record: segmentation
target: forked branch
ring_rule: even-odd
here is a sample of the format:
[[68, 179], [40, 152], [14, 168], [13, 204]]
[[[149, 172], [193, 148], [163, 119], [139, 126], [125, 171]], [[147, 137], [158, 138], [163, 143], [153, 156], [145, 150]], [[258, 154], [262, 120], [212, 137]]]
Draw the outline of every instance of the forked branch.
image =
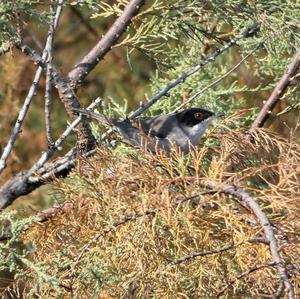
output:
[[[54, 177], [67, 175], [74, 165], [76, 161], [75, 153], [77, 148], [73, 148], [66, 156], [45, 166], [35, 177], [29, 177], [23, 173], [19, 175], [22, 177], [26, 176], [27, 178], [26, 182], [18, 178], [14, 178], [6, 184], [0, 190], [0, 208], [12, 203], [17, 197], [27, 194], [26, 191], [30, 192], [50, 179]], [[169, 84], [166, 88], [157, 94], [144, 105], [139, 107], [136, 111], [131, 114], [130, 117], [132, 119], [138, 116], [164, 96], [166, 96], [170, 90], [179, 84], [185, 79], [192, 75], [199, 70], [203, 68], [203, 66], [212, 61], [219, 55], [227, 50], [238, 42], [241, 38], [252, 36], [258, 29], [257, 25], [256, 23], [237, 36], [222, 48], [210, 55], [202, 62], [187, 72], [183, 74], [174, 81]], [[75, 119], [73, 108], [80, 108], [79, 103], [74, 94], [67, 81], [60, 78], [56, 70], [52, 68], [53, 79], [59, 92], [66, 109], [71, 115], [73, 120]], [[44, 68], [47, 66], [46, 62], [36, 53], [32, 49], [26, 45], [20, 45], [20, 48], [35, 62]], [[86, 157], [92, 155], [97, 151], [92, 147], [85, 147], [81, 153], [81, 155]], [[12, 185], [15, 185], [14, 180], [15, 179], [24, 186], [21, 186], [16, 190], [22, 190], [22, 192], [16, 192], [13, 190], [9, 190]], [[85, 124], [86, 120], [78, 125], [83, 126], [83, 128], [78, 131], [87, 132], [88, 130]], [[88, 140], [89, 134], [86, 134], [87, 137], [83, 136], [82, 141], [87, 139], [87, 143], [94, 144]], [[83, 146], [87, 145], [84, 141]], [[5, 198], [1, 197], [5, 194]], [[36, 187], [31, 187], [31, 185], [36, 186]], [[9, 198], [8, 201], [4, 199]]]
[[[82, 63], [88, 63], [89, 66], [80, 64], [79, 67], [75, 67], [68, 77], [72, 78], [72, 89], [68, 79], [62, 78], [56, 70], [52, 67], [52, 79], [59, 93], [60, 98], [72, 120], [75, 121], [78, 115], [73, 110], [73, 108], [80, 108], [80, 104], [73, 90], [78, 85], [79, 81], [84, 79], [105, 54], [110, 50], [112, 46], [119, 38], [122, 32], [126, 30], [132, 18], [139, 10], [144, 1], [138, 0], [130, 0], [124, 11], [113, 26], [114, 30], [110, 30], [91, 52], [83, 59]], [[29, 171], [20, 173], [7, 182], [0, 190], [0, 209], [5, 207], [13, 202], [18, 197], [29, 193], [41, 185], [45, 183], [45, 179], [39, 179], [33, 183], [29, 177], [32, 173], [33, 168], [35, 171], [37, 165], [42, 166], [46, 162], [44, 154], [35, 165]], [[77, 148], [83, 154], [87, 156], [91, 153], [95, 153], [94, 149], [95, 141], [90, 129], [88, 120], [83, 116], [78, 126], [78, 141]], [[55, 161], [49, 164], [43, 169], [44, 173], [47, 168], [50, 179], [52, 175], [57, 176], [65, 176], [74, 165], [76, 149], [71, 149], [73, 150], [60, 160], [68, 162], [66, 167], [62, 167], [60, 161]], [[47, 66], [46, 60], [47, 56], [41, 57], [26, 45], [18, 45], [21, 50], [32, 58], [39, 66], [39, 79], [42, 72]], [[9, 142], [8, 150], [4, 151], [4, 157], [0, 162], [0, 171], [4, 169], [6, 160], [14, 144]], [[19, 131], [19, 124], [13, 135], [14, 141]], [[23, 120], [30, 105], [26, 103], [26, 112], [21, 115]], [[47, 154], [47, 159], [51, 156], [57, 148], [55, 146], [50, 155]], [[34, 91], [30, 91], [30, 103]], [[57, 25], [56, 18], [54, 25]], [[34, 85], [37, 86], [37, 79]], [[58, 1], [62, 4], [62, 0]], [[39, 162], [43, 160], [43, 164]], [[58, 7], [61, 9], [61, 5]]]
[[[40, 65], [37, 70], [31, 86], [25, 99], [22, 107], [20, 111], [12, 133], [6, 146], [3, 151], [2, 155], [0, 159], [0, 174], [4, 170], [6, 166], [6, 162], [12, 150], [16, 140], [21, 130], [22, 125], [24, 120], [26, 116], [31, 103], [33, 97], [36, 91], [42, 74], [43, 69]], [[44, 50], [41, 59], [46, 60], [48, 56], [48, 53], [52, 47], [52, 43], [53, 35], [58, 24], [62, 9], [62, 4], [63, 0], [59, 0], [58, 3], [54, 19], [52, 20], [53, 24], [50, 25], [51, 31], [49, 28], [48, 36]]]

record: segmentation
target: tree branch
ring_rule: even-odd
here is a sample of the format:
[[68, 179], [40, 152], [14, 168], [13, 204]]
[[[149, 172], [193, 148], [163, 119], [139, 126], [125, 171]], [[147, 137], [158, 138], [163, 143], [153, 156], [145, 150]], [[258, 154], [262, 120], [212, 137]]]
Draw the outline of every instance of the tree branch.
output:
[[[43, 167], [43, 166], [50, 157], [52, 157], [55, 152], [62, 143], [73, 130], [77, 126], [81, 123], [82, 119], [82, 115], [79, 115], [73, 122], [56, 141], [51, 148], [44, 152], [38, 161], [26, 172], [22, 172], [15, 177], [8, 181], [0, 190], [0, 209], [4, 209], [14, 201], [17, 197], [28, 194], [36, 188], [44, 184], [45, 181], [42, 177], [34, 181], [30, 180], [30, 176]], [[88, 109], [94, 109], [101, 101], [100, 97], [91, 103]], [[53, 174], [57, 176], [65, 175], [66, 170], [65, 168]], [[71, 161], [76, 161], [74, 156], [76, 152], [74, 149], [72, 152], [72, 157], [70, 154]], [[51, 163], [43, 169], [44, 170], [52, 166], [52, 163]], [[74, 164], [69, 163], [70, 170]]]
[[[62, 78], [52, 65], [51, 69], [52, 79], [55, 86], [58, 91], [60, 99], [64, 106], [70, 118], [74, 121], [77, 117], [78, 113], [74, 112], [74, 108], [80, 108], [80, 103], [76, 96], [74, 92], [70, 87], [66, 79]], [[83, 116], [80, 123], [78, 126], [77, 136], [78, 134], [77, 146], [80, 152], [83, 153], [90, 150], [94, 148], [95, 144], [95, 140], [91, 131], [89, 124], [89, 122], [85, 116]], [[27, 55], [37, 64], [44, 69], [48, 68], [47, 67], [47, 62], [32, 49], [27, 45], [19, 43], [15, 46]]]
[[113, 46], [125, 31], [130, 23], [132, 19], [138, 12], [141, 7], [144, 3], [144, 0], [132, 0], [129, 1], [120, 17], [118, 18], [103, 37], [91, 51], [78, 63], [68, 75], [69, 82], [72, 89], [75, 89], [86, 77], [94, 68], [97, 64]]
[[[48, 35], [49, 37], [49, 44], [47, 64], [46, 71], [46, 76], [45, 97], [45, 117], [46, 135], [48, 144], [48, 148], [52, 147], [52, 146], [54, 142], [52, 137], [51, 128], [51, 107], [52, 101], [51, 90], [52, 64], [53, 55], [52, 54], [53, 48], [54, 28], [54, 24], [50, 24], [49, 29]], [[50, 8], [51, 16], [55, 18], [54, 1], [55, 0], [51, 0]]]
[[276, 86], [269, 98], [264, 105], [257, 116], [250, 129], [250, 132], [257, 128], [262, 127], [265, 123], [269, 117], [272, 111], [280, 99], [283, 94], [290, 83], [293, 76], [298, 72], [300, 65], [300, 49], [299, 49], [294, 56], [292, 61], [291, 63], [282, 77]]
[[279, 249], [277, 243], [277, 241], [270, 222], [266, 214], [262, 210], [255, 199], [242, 189], [235, 186], [226, 184], [222, 184], [218, 182], [210, 180], [201, 180], [199, 185], [213, 189], [226, 194], [229, 194], [239, 199], [251, 209], [258, 219], [264, 231], [265, 237], [269, 244], [270, 249], [273, 260], [276, 264], [276, 267], [285, 287], [288, 291], [288, 299], [295, 299], [294, 287], [289, 280], [288, 272], [282, 259], [279, 253]]
[[[3, 151], [2, 155], [0, 159], [0, 174], [5, 169], [6, 165], [6, 161], [10, 154], [12, 150], [19, 133], [21, 132], [21, 128], [24, 120], [27, 113], [33, 97], [35, 93], [40, 79], [42, 74], [43, 69], [40, 65], [37, 70], [32, 84], [29, 90], [22, 107], [20, 111], [12, 133], [8, 142], [6, 146]], [[59, 0], [58, 5], [53, 23], [53, 30], [55, 30], [58, 24], [62, 9], [62, 0]], [[52, 36], [49, 32], [44, 50], [42, 56], [42, 60], [46, 60], [48, 55], [49, 48], [51, 47], [51, 42]]]
[[223, 75], [211, 83], [200, 90], [198, 91], [187, 100], [177, 107], [173, 112], [174, 113], [178, 112], [179, 110], [188, 104], [192, 102], [199, 96], [205, 92], [207, 90], [212, 87], [216, 85], [231, 74], [233, 72], [249, 58], [262, 44], [259, 44], [244, 57], [232, 68]]
[[215, 254], [220, 253], [237, 247], [237, 246], [242, 244], [244, 242], [240, 242], [242, 243], [231, 245], [229, 245], [221, 248], [209, 250], [207, 251], [194, 251], [187, 255], [181, 257], [167, 264], [166, 267], [171, 267], [176, 265], [180, 265], [182, 263], [190, 260], [196, 257], [200, 257]]
[[[137, 13], [144, 1], [138, 0], [131, 0], [126, 7], [122, 15], [118, 18], [113, 26], [101, 40], [81, 62], [89, 63], [89, 66], [80, 64], [69, 74], [72, 79], [72, 88], [70, 86], [69, 79], [62, 79], [56, 70], [52, 69], [52, 76], [55, 86], [58, 90], [60, 98], [72, 120], [76, 119], [77, 115], [72, 108], [80, 108], [80, 105], [72, 89], [80, 82], [79, 78], [84, 79], [87, 75], [105, 54], [110, 50], [112, 45], [117, 41], [120, 36], [126, 29], [132, 17]], [[45, 183], [45, 179], [35, 179], [33, 183], [28, 174], [32, 174], [32, 170], [37, 171], [36, 166], [43, 160], [42, 166], [44, 162], [45, 153], [26, 175], [23, 171], [7, 182], [0, 190], [0, 208], [3, 208], [12, 203], [18, 197], [29, 193], [41, 185]], [[49, 164], [43, 168], [44, 175], [50, 179], [54, 176], [65, 176], [73, 166], [75, 161], [74, 156], [77, 151], [77, 149], [72, 149], [64, 158]], [[88, 120], [83, 116], [78, 126], [78, 148], [80, 152], [87, 156], [95, 153], [94, 147], [95, 141], [90, 129]], [[45, 69], [47, 66], [46, 60], [47, 56], [41, 57], [33, 51], [30, 47], [20, 44], [15, 45], [33, 59], [40, 66], [39, 70]], [[52, 156], [53, 153], [51, 149], [51, 153], [48, 157]], [[46, 168], [49, 172], [45, 173]], [[57, 20], [54, 25], [57, 26]], [[62, 0], [58, 1], [62, 4]]]
[[180, 84], [181, 84], [188, 78], [200, 70], [206, 65], [210, 62], [216, 60], [214, 59], [223, 53], [233, 46], [237, 44], [237, 42], [243, 38], [251, 36], [259, 30], [258, 26], [255, 22], [253, 25], [237, 36], [224, 46], [222, 48], [218, 49], [197, 65], [190, 70], [182, 74], [176, 79], [170, 83], [162, 90], [147, 102], [140, 105], [140, 106], [136, 111], [129, 115], [128, 119], [134, 119], [140, 115], [154, 104], [161, 98], [164, 96], [168, 96], [168, 92], [175, 87]]

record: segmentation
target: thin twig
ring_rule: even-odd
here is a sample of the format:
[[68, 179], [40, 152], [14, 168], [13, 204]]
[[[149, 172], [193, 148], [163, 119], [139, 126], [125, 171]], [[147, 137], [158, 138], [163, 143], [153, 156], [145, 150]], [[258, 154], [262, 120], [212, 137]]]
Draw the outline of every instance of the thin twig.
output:
[[[53, 23], [51, 22], [49, 26], [48, 36], [49, 38], [49, 46], [47, 50], [48, 51], [48, 55], [46, 63], [47, 63], [46, 74], [45, 98], [45, 117], [46, 135], [48, 144], [48, 148], [52, 147], [54, 142], [52, 137], [51, 128], [51, 112], [50, 112], [52, 100], [51, 91], [52, 84], [51, 84], [52, 62], [53, 57], [52, 54], [53, 47], [54, 29]], [[51, 0], [50, 8], [51, 16], [55, 19], [54, 0]]]
[[[61, 135], [49, 149], [45, 152], [44, 152], [40, 158], [32, 167], [26, 174], [26, 178], [28, 178], [44, 165], [59, 147], [62, 143], [76, 127], [77, 126], [79, 125], [81, 121], [83, 116], [79, 115], [71, 124]], [[102, 100], [99, 97], [91, 103], [87, 108], [87, 110], [93, 110], [96, 106], [100, 104]]]
[[281, 278], [285, 286], [288, 291], [288, 299], [294, 299], [295, 297], [294, 288], [289, 279], [288, 273], [284, 263], [279, 253], [279, 249], [277, 243], [277, 241], [270, 222], [266, 214], [262, 210], [255, 199], [242, 189], [232, 185], [224, 184], [211, 180], [201, 180], [200, 185], [216, 190], [216, 189], [226, 194], [229, 194], [239, 199], [249, 207], [256, 216], [260, 223], [264, 231], [265, 237], [269, 244], [270, 249], [273, 260], [276, 264], [276, 267]]
[[276, 262], [270, 262], [265, 264], [259, 265], [258, 265], [247, 270], [239, 275], [235, 278], [231, 280], [218, 292], [217, 297], [219, 297], [232, 285], [237, 281], [242, 278], [254, 272], [268, 267], [272, 267], [276, 266]]
[[201, 257], [205, 256], [219, 253], [227, 251], [235, 248], [245, 243], [245, 242], [254, 243], [260, 243], [269, 244], [265, 239], [257, 238], [253, 238], [248, 240], [242, 241], [236, 244], [229, 245], [221, 248], [209, 250], [207, 251], [194, 251], [187, 255], [181, 257], [171, 262], [169, 262], [166, 266], [166, 268], [172, 266], [179, 265], [184, 262], [188, 261], [196, 257]]
[[292, 61], [284, 74], [276, 86], [269, 98], [264, 105], [257, 116], [253, 123], [251, 127], [250, 132], [258, 128], [263, 126], [269, 117], [272, 111], [276, 105], [279, 101], [281, 97], [290, 83], [293, 76], [299, 71], [300, 65], [300, 49], [298, 49], [292, 60]]
[[[54, 167], [52, 167], [52, 164], [48, 165], [45, 169], [42, 168], [49, 158], [53, 156], [53, 155], [60, 145], [73, 130], [77, 126], [81, 123], [82, 116], [80, 114], [56, 141], [52, 147], [42, 154], [40, 158], [31, 168], [31, 169], [24, 173], [21, 173], [11, 179], [12, 180], [7, 181], [5, 185], [1, 187], [0, 192], [0, 210], [5, 208], [9, 205], [14, 201], [16, 197], [27, 194], [43, 184], [44, 184], [46, 178], [40, 177], [36, 177], [31, 180], [30, 176], [32, 176], [36, 171], [40, 169], [45, 171], [49, 175], [48, 178], [59, 176], [66, 175], [68, 171], [72, 168], [76, 160], [75, 156], [76, 152], [76, 148], [74, 148], [65, 155], [62, 162], [58, 161], [54, 162]], [[91, 109], [97, 106], [102, 100], [98, 98], [89, 105], [88, 109]], [[90, 151], [94, 154], [96, 151], [95, 149]], [[87, 155], [90, 153], [88, 151]]]
[[218, 192], [217, 190], [207, 190], [209, 191], [204, 191], [199, 193], [195, 195], [192, 195], [187, 197], [181, 198], [175, 201], [176, 202], [171, 205], [172, 208], [177, 208], [175, 207], [179, 206], [187, 201], [192, 201], [193, 203], [200, 204], [201, 196], [209, 194], [214, 194]]
[[240, 242], [240, 243], [232, 245], [229, 245], [221, 248], [209, 250], [207, 251], [196, 251], [192, 252], [189, 254], [181, 257], [171, 262], [166, 265], [166, 268], [171, 267], [176, 265], [180, 265], [182, 263], [190, 260], [196, 257], [200, 257], [215, 254], [220, 253], [235, 248], [243, 243], [244, 242]]
[[[23, 105], [20, 111], [12, 133], [8, 142], [6, 146], [3, 151], [2, 155], [0, 159], [0, 174], [4, 170], [6, 166], [6, 162], [12, 150], [19, 133], [21, 132], [21, 128], [24, 120], [27, 113], [33, 97], [34, 96], [40, 79], [42, 74], [43, 68], [39, 66], [34, 77], [33, 82], [24, 101]], [[58, 4], [55, 16], [54, 23], [54, 30], [56, 29], [61, 14], [62, 8], [62, 4], [63, 0], [58, 0]], [[42, 55], [42, 59], [45, 60], [47, 59], [48, 51], [50, 44], [50, 36], [48, 36], [44, 50]]]
[[177, 107], [173, 112], [173, 113], [177, 112], [182, 108], [188, 104], [192, 102], [199, 96], [209, 89], [210, 88], [216, 85], [231, 74], [233, 72], [251, 56], [262, 44], [259, 44], [249, 53], [239, 61], [236, 65], [223, 75], [216, 80], [211, 83], [202, 89], [198, 91], [187, 100]]
[[233, 46], [237, 44], [237, 42], [243, 38], [251, 36], [259, 29], [256, 23], [249, 27], [245, 31], [238, 35], [223, 47], [217, 50], [206, 58], [200, 63], [194, 67], [190, 70], [182, 74], [176, 79], [171, 82], [162, 90], [147, 102], [140, 105], [140, 107], [134, 112], [129, 115], [128, 119], [133, 119], [140, 115], [164, 96], [169, 96], [169, 91], [178, 85], [181, 84], [188, 78], [200, 70], [206, 65], [210, 62], [214, 61], [216, 57], [217, 57], [227, 50]]

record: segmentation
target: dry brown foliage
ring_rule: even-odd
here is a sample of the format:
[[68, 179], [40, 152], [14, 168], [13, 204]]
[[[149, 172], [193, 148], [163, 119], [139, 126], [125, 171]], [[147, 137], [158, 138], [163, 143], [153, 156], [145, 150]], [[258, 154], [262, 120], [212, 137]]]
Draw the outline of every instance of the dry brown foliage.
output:
[[56, 287], [42, 280], [29, 265], [27, 273], [31, 278], [26, 281], [27, 289], [32, 289], [38, 285], [35, 291], [39, 298], [215, 298], [219, 296], [225, 298], [267, 297], [282, 293], [280, 280], [261, 226], [251, 210], [234, 197], [215, 190], [209, 190], [201, 185], [201, 180], [207, 179], [219, 182], [220, 189], [224, 183], [238, 185], [254, 197], [271, 221], [282, 257], [296, 292], [299, 296], [300, 244], [299, 196], [300, 192], [300, 146], [293, 139], [294, 134], [287, 140], [265, 130], [257, 130], [251, 137], [244, 132], [230, 129], [224, 125], [219, 133], [211, 133], [204, 144], [187, 157], [174, 152], [171, 157], [152, 155], [126, 148], [112, 150], [102, 146], [94, 158], [81, 161], [70, 177], [64, 181], [58, 180], [56, 184], [57, 190], [74, 207], [58, 214], [48, 221], [34, 225], [25, 238], [29, 241], [34, 240], [35, 248], [32, 258], [37, 268], [43, 266], [47, 274], [59, 283]]

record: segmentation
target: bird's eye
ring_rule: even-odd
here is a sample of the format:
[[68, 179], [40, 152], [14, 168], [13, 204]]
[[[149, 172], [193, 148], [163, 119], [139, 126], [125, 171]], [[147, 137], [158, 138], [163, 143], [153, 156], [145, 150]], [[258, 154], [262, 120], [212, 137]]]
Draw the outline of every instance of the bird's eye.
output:
[[203, 114], [200, 112], [198, 112], [194, 114], [195, 119], [200, 120], [203, 118]]

